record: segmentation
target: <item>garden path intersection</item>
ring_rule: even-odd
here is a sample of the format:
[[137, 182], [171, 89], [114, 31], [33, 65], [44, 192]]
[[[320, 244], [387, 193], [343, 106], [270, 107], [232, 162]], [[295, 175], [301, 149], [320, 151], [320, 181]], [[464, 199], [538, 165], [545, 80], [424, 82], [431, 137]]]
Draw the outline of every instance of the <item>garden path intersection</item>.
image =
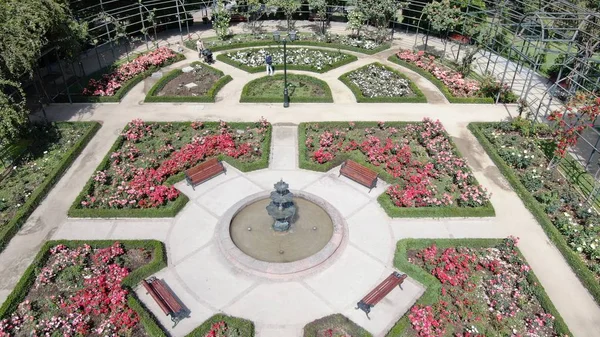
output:
[[[372, 310], [370, 321], [353, 306], [392, 271], [396, 240], [407, 238], [502, 238], [511, 235], [521, 237], [520, 249], [560, 313], [575, 336], [600, 336], [600, 309], [567, 264], [466, 126], [472, 121], [498, 121], [515, 115], [515, 106], [449, 104], [434, 85], [415, 73], [391, 63], [385, 65], [399, 69], [417, 84], [431, 104], [354, 103], [352, 92], [337, 80], [339, 75], [375, 61], [383, 62], [393, 51], [389, 50], [372, 56], [357, 55], [359, 60], [323, 74], [314, 75], [330, 84], [335, 104], [293, 104], [286, 110], [279, 104], [243, 104], [238, 102], [243, 84], [264, 74], [249, 74], [218, 61], [214, 66], [235, 79], [220, 91], [215, 104], [169, 103], [142, 104], [145, 91], [143, 82], [133, 88], [120, 104], [91, 104], [53, 105], [45, 109], [50, 120], [93, 120], [102, 122], [102, 127], [14, 238], [0, 256], [0, 301], [4, 300], [44, 242], [49, 239], [155, 239], [165, 242], [170, 265], [155, 275], [164, 280], [190, 311], [190, 315], [174, 328], [142, 288], [136, 289], [137, 294], [173, 336], [183, 336], [217, 311], [255, 321], [258, 337], [283, 336], [302, 336], [302, 326], [313, 320], [334, 313], [342, 313], [377, 336], [383, 336], [423, 293], [423, 286], [410, 278], [403, 283], [403, 290], [394, 290]], [[407, 219], [389, 218], [377, 202], [377, 198], [387, 186], [380, 180], [378, 187], [371, 191], [346, 178], [338, 176], [339, 166], [323, 173], [300, 169], [298, 163], [298, 122], [344, 120], [353, 121], [418, 121], [425, 117], [440, 120], [469, 164], [477, 180], [492, 193], [491, 201], [496, 211], [496, 217], [483, 218]], [[182, 181], [174, 185], [191, 200], [174, 218], [142, 219], [84, 219], [66, 218], [68, 209], [126, 124], [137, 117], [147, 121], [185, 121], [198, 120], [255, 121], [262, 116], [274, 124], [269, 165], [267, 169], [244, 173], [226, 164], [227, 174], [218, 176], [192, 190]], [[347, 236], [333, 258], [306, 274], [266, 278], [243, 269], [227, 259], [215, 239], [219, 218], [240, 200], [257, 193], [272, 190], [272, 185], [282, 177], [292, 189], [312, 194], [327, 200], [341, 213], [348, 226]], [[187, 52], [188, 60], [174, 64], [169, 68], [179, 68], [195, 60], [194, 52]]]

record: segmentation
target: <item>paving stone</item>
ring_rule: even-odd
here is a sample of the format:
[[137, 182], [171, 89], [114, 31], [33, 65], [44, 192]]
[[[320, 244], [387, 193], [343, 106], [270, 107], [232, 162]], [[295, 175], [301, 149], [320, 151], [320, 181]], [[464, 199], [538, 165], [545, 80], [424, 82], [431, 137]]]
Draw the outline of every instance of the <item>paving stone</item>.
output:
[[176, 219], [169, 235], [169, 241], [168, 241], [170, 256], [174, 264], [177, 264], [182, 258], [210, 242], [213, 238], [217, 219], [214, 217], [203, 208], [193, 203], [188, 203]]

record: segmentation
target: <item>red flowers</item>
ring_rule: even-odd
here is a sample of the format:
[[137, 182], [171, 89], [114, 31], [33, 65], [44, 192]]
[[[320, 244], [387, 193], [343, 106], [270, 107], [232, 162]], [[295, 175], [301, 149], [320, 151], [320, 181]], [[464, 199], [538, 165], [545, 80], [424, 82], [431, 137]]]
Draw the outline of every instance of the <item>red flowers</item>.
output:
[[415, 305], [408, 316], [412, 328], [417, 335], [424, 337], [443, 336], [447, 331], [451, 331], [453, 336], [484, 337], [483, 331], [479, 332], [477, 327], [485, 327], [490, 335], [525, 336], [549, 336], [555, 336], [553, 325], [553, 317], [543, 311], [527, 278], [529, 268], [515, 251], [516, 238], [510, 237], [495, 248], [485, 248], [475, 249], [463, 247], [452, 247], [440, 251], [435, 244], [422, 250], [409, 252], [410, 262], [419, 265], [438, 279], [441, 285], [439, 300], [431, 305]]
[[123, 83], [141, 73], [147, 70], [152, 66], [161, 66], [167, 61], [175, 58], [177, 54], [167, 47], [161, 47], [153, 51], [139, 56], [132, 61], [122, 65], [116, 70], [111, 73], [103, 75], [103, 76], [100, 80], [90, 79], [88, 87], [83, 90], [83, 95], [98, 96], [113, 96]]

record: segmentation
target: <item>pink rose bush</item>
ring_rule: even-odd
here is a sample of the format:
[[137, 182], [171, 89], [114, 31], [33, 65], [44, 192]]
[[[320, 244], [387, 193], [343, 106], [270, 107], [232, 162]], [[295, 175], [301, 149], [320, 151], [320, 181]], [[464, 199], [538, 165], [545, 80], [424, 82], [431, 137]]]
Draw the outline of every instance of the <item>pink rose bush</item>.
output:
[[489, 201], [489, 194], [474, 178], [465, 160], [457, 155], [442, 124], [426, 118], [422, 123], [405, 124], [399, 127], [380, 122], [374, 126], [361, 129], [351, 122], [346, 128], [321, 126], [317, 124], [308, 125], [305, 144], [311, 160], [319, 164], [324, 164], [333, 160], [337, 155], [353, 152], [360, 152], [367, 162], [381, 168], [393, 178], [392, 184], [386, 192], [397, 207], [435, 207], [455, 205], [463, 207], [481, 207]]
[[166, 62], [176, 58], [177, 54], [168, 47], [161, 47], [153, 51], [139, 56], [133, 60], [122, 65], [112, 72], [104, 75], [99, 80], [91, 79], [86, 87], [81, 94], [91, 96], [111, 96], [115, 95], [116, 91], [121, 88], [122, 84], [136, 76], [144, 72], [154, 66], [157, 67], [163, 66]]
[[116, 151], [110, 154], [108, 167], [93, 174], [90, 192], [81, 203], [82, 208], [150, 208], [163, 206], [179, 197], [179, 192], [175, 187], [164, 184], [167, 179], [211, 157], [223, 155], [242, 161], [252, 161], [261, 157], [261, 151], [270, 123], [263, 119], [256, 123], [248, 123], [247, 129], [233, 129], [225, 121], [208, 128], [206, 123], [199, 122], [187, 123], [147, 123], [139, 119], [130, 122], [121, 136], [123, 143]]
[[554, 328], [554, 317], [543, 309], [535, 294], [534, 285], [527, 278], [530, 268], [519, 255], [516, 249], [518, 238], [509, 237], [496, 247], [478, 249], [463, 247], [439, 249], [435, 244], [420, 251], [408, 251], [409, 262], [418, 265], [436, 278], [441, 284], [439, 299], [432, 305], [416, 305], [411, 308], [408, 317], [414, 334], [421, 337], [456, 336], [465, 337], [504, 336], [519, 337], [532, 336], [558, 336]]
[[463, 78], [462, 74], [452, 70], [435, 62], [436, 58], [431, 55], [426, 55], [424, 51], [419, 51], [415, 53], [409, 50], [403, 50], [396, 54], [398, 58], [406, 62], [412, 63], [418, 67], [428, 71], [434, 76], [445, 84], [453, 96], [458, 97], [476, 97], [479, 95], [480, 85], [478, 81]]
[[127, 306], [128, 291], [121, 286], [123, 279], [129, 275], [129, 269], [123, 265], [123, 258], [128, 254], [118, 242], [107, 248], [93, 249], [88, 244], [75, 248], [69, 248], [63, 245], [58, 245], [50, 249], [50, 257], [39, 273], [26, 299], [20, 303], [11, 317], [0, 321], [0, 336], [5, 337], [25, 334], [31, 336], [130, 336], [140, 320], [137, 313]]

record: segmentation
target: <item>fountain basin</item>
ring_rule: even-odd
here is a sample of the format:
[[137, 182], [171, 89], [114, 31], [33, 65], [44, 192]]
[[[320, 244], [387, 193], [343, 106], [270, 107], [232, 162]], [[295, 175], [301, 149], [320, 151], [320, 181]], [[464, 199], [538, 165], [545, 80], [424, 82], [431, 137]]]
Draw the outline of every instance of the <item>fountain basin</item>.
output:
[[344, 219], [337, 209], [320, 197], [300, 191], [292, 191], [298, 211], [288, 232], [278, 232], [272, 229], [273, 220], [264, 209], [270, 201], [268, 192], [263, 192], [252, 195], [238, 202], [221, 217], [217, 225], [217, 236], [220, 248], [229, 261], [238, 267], [247, 271], [264, 276], [299, 274], [306, 272], [321, 265], [338, 255], [347, 231]]

